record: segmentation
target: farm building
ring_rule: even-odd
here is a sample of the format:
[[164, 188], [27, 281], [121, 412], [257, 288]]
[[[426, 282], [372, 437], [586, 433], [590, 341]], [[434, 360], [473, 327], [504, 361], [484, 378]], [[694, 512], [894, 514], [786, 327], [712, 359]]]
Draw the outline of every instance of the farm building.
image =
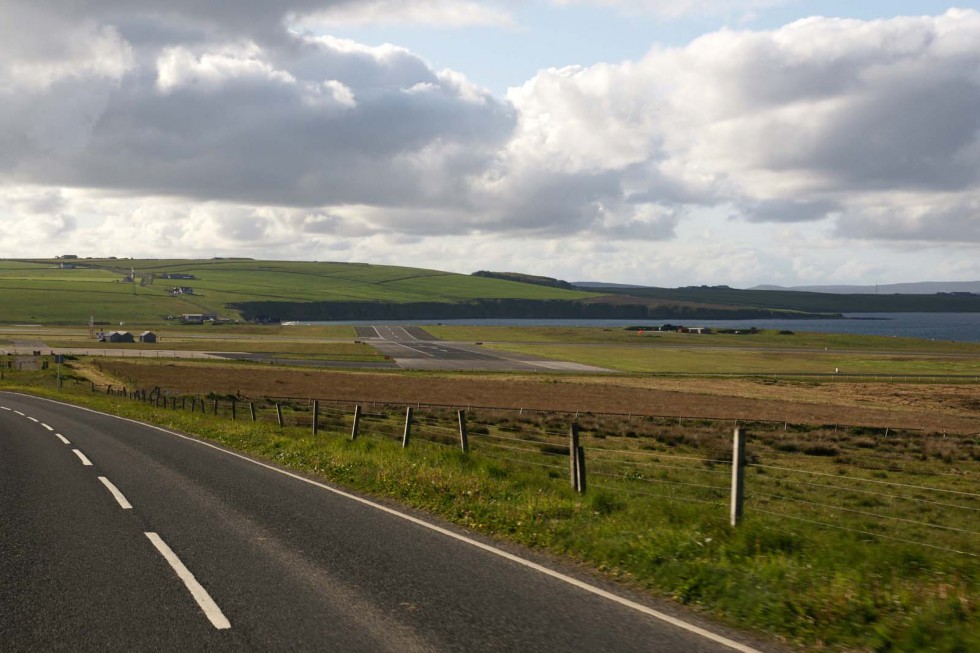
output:
[[157, 335], [150, 331], [145, 331], [139, 335], [139, 341], [145, 343], [157, 343]]
[[134, 338], [131, 333], [124, 331], [114, 331], [105, 335], [105, 341], [115, 343], [134, 343]]

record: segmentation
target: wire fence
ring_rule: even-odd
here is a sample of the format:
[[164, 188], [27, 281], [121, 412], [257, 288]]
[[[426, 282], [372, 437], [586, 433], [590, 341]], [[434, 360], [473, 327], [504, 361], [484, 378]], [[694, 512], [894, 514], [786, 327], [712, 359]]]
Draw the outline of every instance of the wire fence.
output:
[[322, 432], [401, 441], [403, 448], [417, 443], [434, 451], [455, 451], [565, 483], [579, 492], [596, 491], [629, 500], [663, 501], [705, 506], [705, 519], [727, 519], [734, 526], [750, 521], [778, 529], [794, 522], [863, 538], [869, 537], [980, 558], [980, 529], [974, 526], [980, 506], [976, 480], [980, 475], [980, 437], [834, 424], [819, 429], [790, 423], [646, 416], [578, 414], [487, 408], [311, 399], [176, 394], [159, 388], [148, 390], [92, 385], [92, 391], [148, 402], [159, 407]]

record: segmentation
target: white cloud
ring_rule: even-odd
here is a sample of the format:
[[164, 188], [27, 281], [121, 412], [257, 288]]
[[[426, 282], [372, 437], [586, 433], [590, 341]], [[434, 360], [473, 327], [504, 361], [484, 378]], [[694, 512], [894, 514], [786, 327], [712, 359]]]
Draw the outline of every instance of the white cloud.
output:
[[[455, 70], [437, 70], [407, 49], [290, 32], [306, 16], [350, 16], [386, 9], [400, 16], [448, 7], [482, 21], [474, 3], [364, 3], [299, 0], [284, 2], [134, 4], [90, 0], [66, 4], [64, 14], [17, 1], [0, 6], [0, 211], [5, 251], [35, 251], [70, 235], [78, 249], [101, 253], [111, 244], [123, 255], [156, 255], [170, 250], [205, 256], [240, 253], [317, 258], [318, 250], [366, 255], [358, 239], [378, 247], [415, 238], [412, 250], [437, 258], [472, 236], [506, 262], [526, 255], [540, 274], [553, 264], [579, 278], [643, 269], [657, 275], [676, 270], [715, 282], [766, 274], [776, 278], [864, 272], [833, 253], [817, 266], [804, 251], [783, 250], [769, 263], [756, 242], [777, 229], [833, 247], [843, 242], [980, 243], [980, 12], [954, 9], [941, 16], [869, 21], [811, 18], [772, 31], [720, 30], [677, 48], [654, 48], [637, 61], [543, 70], [502, 100]], [[687, 225], [703, 225], [705, 212], [736, 219], [708, 229], [724, 246], [693, 234]], [[540, 260], [538, 245], [562, 242], [553, 260]], [[739, 228], [757, 239], [728, 247]], [[598, 260], [573, 274], [574, 256]], [[478, 268], [469, 257], [452, 255], [453, 265]], [[711, 6], [728, 10], [751, 8], [735, 1]], [[15, 18], [34, 39], [9, 28]], [[602, 247], [623, 253], [614, 265]], [[669, 11], [664, 3], [650, 2], [645, 9]], [[589, 244], [567, 246], [568, 236]]]
[[455, 28], [470, 26], [514, 27], [514, 19], [505, 9], [486, 2], [481, 3], [464, 0], [362, 0], [355, 3], [339, 3], [325, 10], [306, 15], [292, 23], [296, 28], [318, 30], [339, 26], [390, 25], [414, 24]]

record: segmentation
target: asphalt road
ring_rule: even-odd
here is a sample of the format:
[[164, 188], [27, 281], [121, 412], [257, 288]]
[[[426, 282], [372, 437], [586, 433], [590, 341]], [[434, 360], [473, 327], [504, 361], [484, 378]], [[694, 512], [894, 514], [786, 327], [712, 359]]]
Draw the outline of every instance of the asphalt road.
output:
[[402, 369], [435, 370], [503, 371], [528, 371], [611, 372], [608, 369], [563, 361], [558, 361], [522, 354], [484, 349], [481, 345], [439, 340], [419, 327], [378, 325], [356, 327], [357, 336], [385, 355], [393, 359]]
[[591, 651], [723, 651], [752, 649], [672, 623], [645, 599], [610, 592], [578, 574], [494, 547], [454, 528], [400, 512], [175, 433], [54, 402], [0, 392], [0, 647], [5, 651], [84, 650]]

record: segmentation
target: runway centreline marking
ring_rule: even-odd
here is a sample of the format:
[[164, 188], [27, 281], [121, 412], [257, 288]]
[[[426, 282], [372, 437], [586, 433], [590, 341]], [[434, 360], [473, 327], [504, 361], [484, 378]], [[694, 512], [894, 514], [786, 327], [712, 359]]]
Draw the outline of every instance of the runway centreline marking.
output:
[[83, 466], [92, 466], [92, 462], [78, 449], [73, 449], [73, 453], [75, 453], [77, 457], [82, 461]]
[[59, 433], [55, 433], [56, 437], [60, 439], [62, 443], [67, 445], [71, 444], [70, 441], [61, 434]]
[[132, 505], [128, 501], [124, 495], [104, 476], [100, 476], [99, 479], [102, 483], [110, 492], [119, 504], [121, 508], [125, 510], [132, 509]]
[[533, 570], [557, 580], [641, 613], [742, 653], [762, 653], [759, 650], [644, 605], [508, 552], [375, 502], [253, 459], [233, 451], [228, 450], [208, 442], [157, 426], [129, 418], [109, 414], [85, 407], [50, 399], [22, 395], [41, 401], [49, 402], [148, 428], [189, 441], [327, 491], [438, 533]]
[[153, 532], [144, 532], [146, 536], [177, 574], [214, 627], [219, 630], [228, 629], [232, 626], [217, 604], [189, 570], [157, 533]]

